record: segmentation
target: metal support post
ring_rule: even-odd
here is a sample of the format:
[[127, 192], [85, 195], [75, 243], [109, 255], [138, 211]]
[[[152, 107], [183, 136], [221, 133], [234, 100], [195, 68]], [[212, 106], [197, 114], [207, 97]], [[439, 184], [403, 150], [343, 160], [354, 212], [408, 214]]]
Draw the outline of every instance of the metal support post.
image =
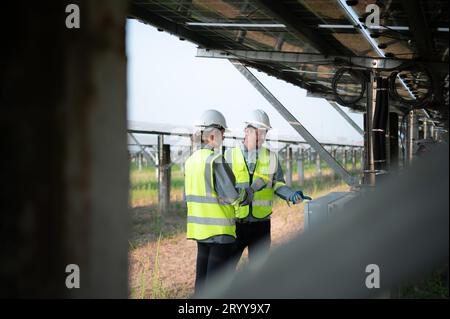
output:
[[303, 186], [304, 182], [304, 149], [299, 149], [298, 154], [297, 166], [298, 174], [298, 182], [300, 186]]

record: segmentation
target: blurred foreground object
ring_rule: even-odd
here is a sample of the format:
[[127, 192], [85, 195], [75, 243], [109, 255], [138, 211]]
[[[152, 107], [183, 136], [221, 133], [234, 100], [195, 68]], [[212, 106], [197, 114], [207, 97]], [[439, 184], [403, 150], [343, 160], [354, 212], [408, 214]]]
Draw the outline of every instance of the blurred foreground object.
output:
[[[25, 1], [10, 3], [0, 20], [7, 49], [3, 51], [1, 63], [0, 124], [4, 151], [1, 157], [1, 174], [4, 185], [0, 222], [1, 259], [0, 266], [0, 297], [67, 298], [90, 297], [115, 298], [128, 296], [128, 168], [126, 126], [126, 75], [125, 26], [128, 1]], [[80, 6], [80, 29], [66, 29], [66, 7], [72, 3]], [[80, 272], [80, 288], [69, 289], [66, 285], [66, 265], [77, 265]]]
[[[374, 191], [366, 190], [355, 200], [347, 211], [336, 212], [331, 220], [310, 232], [301, 234], [287, 244], [272, 251], [266, 260], [262, 257], [259, 263], [237, 274], [219, 278], [215, 288], [205, 291], [197, 297], [204, 298], [371, 298], [385, 296], [391, 289], [411, 280], [416, 280], [428, 272], [448, 263], [449, 197], [448, 145], [440, 144], [426, 157], [420, 158], [410, 167], [399, 175], [378, 184]], [[378, 265], [380, 272], [380, 288], [366, 288], [367, 275], [366, 267], [373, 264]]]

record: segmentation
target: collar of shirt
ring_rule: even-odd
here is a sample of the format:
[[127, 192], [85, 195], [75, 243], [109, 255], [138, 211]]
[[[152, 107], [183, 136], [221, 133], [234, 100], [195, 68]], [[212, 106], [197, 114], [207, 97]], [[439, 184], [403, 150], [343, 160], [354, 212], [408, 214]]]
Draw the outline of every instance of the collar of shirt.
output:
[[247, 164], [250, 174], [253, 174], [254, 170], [255, 169], [258, 156], [258, 150], [255, 150], [249, 151], [243, 142], [241, 144], [241, 149], [242, 151]]

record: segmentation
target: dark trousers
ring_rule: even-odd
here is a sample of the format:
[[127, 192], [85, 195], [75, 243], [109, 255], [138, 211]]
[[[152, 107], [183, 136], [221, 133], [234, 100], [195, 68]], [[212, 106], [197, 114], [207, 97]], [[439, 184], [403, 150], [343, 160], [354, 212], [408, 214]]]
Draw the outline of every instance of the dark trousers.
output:
[[246, 247], [248, 247], [249, 262], [253, 262], [252, 261], [258, 253], [268, 253], [271, 243], [271, 224], [270, 220], [261, 221], [248, 223], [236, 222], [236, 234], [237, 238], [235, 243], [235, 247], [233, 255], [233, 260], [234, 266], [238, 266], [237, 265]]
[[229, 244], [207, 243], [197, 242], [198, 251], [197, 256], [196, 274], [195, 289], [195, 293], [204, 288], [211, 276], [221, 269], [230, 262], [234, 249], [234, 244]]

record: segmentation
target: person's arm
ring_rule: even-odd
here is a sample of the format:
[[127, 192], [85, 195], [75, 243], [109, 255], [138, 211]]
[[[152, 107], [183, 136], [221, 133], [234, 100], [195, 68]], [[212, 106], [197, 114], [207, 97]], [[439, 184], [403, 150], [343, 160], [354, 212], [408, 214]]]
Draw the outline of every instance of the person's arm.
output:
[[225, 161], [223, 157], [218, 157], [213, 163], [213, 176], [214, 188], [218, 195], [221, 200], [226, 203], [233, 205], [239, 205], [241, 206], [248, 205], [249, 201], [251, 201], [253, 193], [252, 193], [250, 188], [236, 188], [235, 185], [236, 182], [235, 177], [230, 167]]
[[287, 201], [287, 203], [291, 202], [294, 204], [301, 203], [304, 199], [311, 200], [313, 199], [308, 196], [304, 195], [302, 191], [295, 191], [286, 185], [284, 180], [283, 173], [281, 166], [279, 161], [278, 161], [276, 174], [275, 172], [274, 177], [274, 181], [273, 179], [275, 194], [276, 194], [283, 199]]
[[286, 185], [283, 172], [281, 165], [279, 161], [277, 161], [277, 169], [274, 175], [273, 182], [275, 194], [281, 198], [287, 201], [289, 201], [294, 194], [296, 192]]

